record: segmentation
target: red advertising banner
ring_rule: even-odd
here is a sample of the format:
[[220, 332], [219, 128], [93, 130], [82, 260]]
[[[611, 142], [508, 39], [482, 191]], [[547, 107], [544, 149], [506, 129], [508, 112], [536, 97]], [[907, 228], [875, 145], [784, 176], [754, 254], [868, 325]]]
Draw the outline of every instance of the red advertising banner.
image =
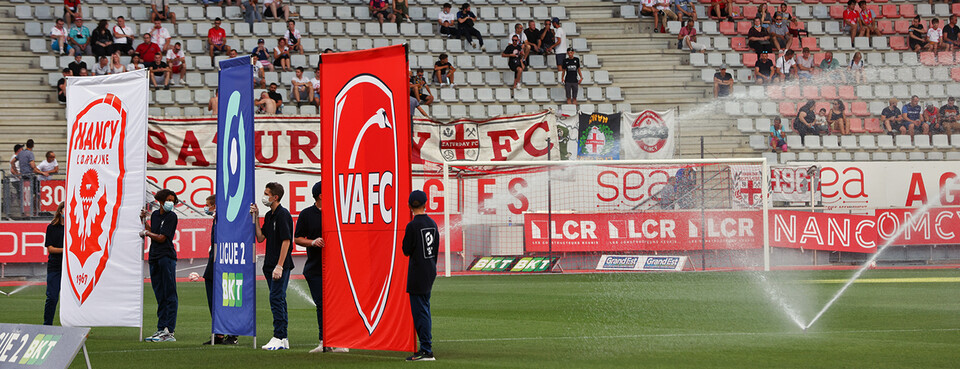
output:
[[403, 45], [368, 50], [320, 55], [322, 130], [321, 164], [324, 209], [323, 220], [324, 238], [327, 243], [323, 250], [323, 274], [324, 344], [329, 346], [376, 350], [415, 351], [416, 343], [406, 286], [408, 260], [402, 252], [403, 231], [412, 216], [405, 202], [411, 190], [410, 149], [411, 117], [409, 107], [406, 49]]
[[770, 246], [775, 247], [867, 253], [874, 253], [877, 249], [877, 236], [874, 217], [870, 216], [833, 213], [820, 213], [801, 211], [776, 210], [770, 212]]
[[[917, 209], [879, 209], [875, 211], [877, 238], [882, 244], [892, 238], [896, 238], [894, 245], [960, 244], [960, 208], [954, 207], [938, 207], [922, 212], [917, 212]], [[897, 236], [897, 230], [903, 227], [902, 233]]]

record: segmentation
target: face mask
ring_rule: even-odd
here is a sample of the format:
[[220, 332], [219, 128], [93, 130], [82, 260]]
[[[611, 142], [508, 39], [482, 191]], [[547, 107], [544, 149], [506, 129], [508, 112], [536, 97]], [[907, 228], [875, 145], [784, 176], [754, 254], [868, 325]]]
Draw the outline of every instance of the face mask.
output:
[[166, 201], [163, 205], [163, 209], [168, 212], [172, 211], [174, 208], [174, 202], [170, 201]]
[[205, 206], [203, 210], [204, 210], [204, 213], [208, 215], [212, 215], [214, 214], [213, 210], [211, 210], [210, 206]]
[[272, 202], [271, 200], [270, 202], [270, 197], [265, 195], [263, 195], [261, 201], [263, 205], [268, 207], [271, 206]]

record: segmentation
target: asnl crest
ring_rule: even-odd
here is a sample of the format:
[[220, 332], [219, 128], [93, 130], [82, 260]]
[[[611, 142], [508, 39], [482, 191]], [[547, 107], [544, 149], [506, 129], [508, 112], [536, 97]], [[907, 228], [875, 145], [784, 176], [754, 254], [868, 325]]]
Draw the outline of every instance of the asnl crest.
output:
[[440, 148], [441, 154], [446, 161], [463, 160], [469, 160], [474, 161], [478, 159], [480, 150], [479, 129], [477, 123], [459, 123], [454, 125], [442, 126], [440, 130]]

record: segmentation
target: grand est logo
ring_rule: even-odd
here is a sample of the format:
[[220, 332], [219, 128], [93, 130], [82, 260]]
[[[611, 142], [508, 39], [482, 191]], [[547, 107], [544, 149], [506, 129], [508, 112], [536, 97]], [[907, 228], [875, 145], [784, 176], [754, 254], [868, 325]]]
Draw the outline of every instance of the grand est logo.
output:
[[655, 153], [660, 151], [665, 145], [669, 136], [669, 130], [661, 116], [653, 111], [647, 110], [640, 114], [631, 126], [631, 136], [638, 146], [644, 151], [650, 153]]
[[393, 93], [381, 79], [369, 74], [360, 74], [349, 80], [336, 95], [333, 128], [333, 187], [338, 243], [348, 283], [358, 312], [369, 334], [373, 334], [381, 320], [387, 303], [395, 265], [398, 222], [396, 205], [398, 201], [397, 175], [400, 161], [395, 122], [406, 117], [398, 117], [395, 108], [396, 101]]
[[[71, 127], [68, 145], [68, 180], [66, 189], [69, 199], [65, 209], [66, 231], [66, 266], [73, 294], [82, 305], [96, 287], [111, 255], [123, 191], [124, 165], [124, 133], [127, 115], [120, 98], [111, 93], [89, 103], [75, 118]], [[82, 172], [79, 176], [69, 172]]]

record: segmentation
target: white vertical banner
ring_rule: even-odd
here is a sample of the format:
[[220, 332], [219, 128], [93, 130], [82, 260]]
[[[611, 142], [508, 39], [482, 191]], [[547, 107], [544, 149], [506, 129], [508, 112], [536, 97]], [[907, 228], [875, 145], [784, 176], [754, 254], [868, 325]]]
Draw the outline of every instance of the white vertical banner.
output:
[[66, 86], [67, 101], [66, 108], [68, 135], [66, 202], [64, 210], [65, 240], [60, 302], [60, 319], [64, 326], [117, 326], [142, 327], [143, 278], [142, 273], [143, 241], [138, 234], [143, 227], [138, 218], [145, 196], [148, 93], [147, 71], [141, 70], [106, 76], [68, 78]]
[[664, 112], [657, 112], [650, 110], [646, 110], [640, 113], [622, 113], [621, 126], [622, 141], [621, 139], [622, 152], [621, 159], [629, 160], [640, 159], [670, 159], [675, 157], [677, 137], [676, 111], [672, 109]]
[[734, 209], [743, 209], [760, 208], [762, 205], [761, 195], [763, 183], [761, 166], [757, 165], [730, 165], [732, 205]]

